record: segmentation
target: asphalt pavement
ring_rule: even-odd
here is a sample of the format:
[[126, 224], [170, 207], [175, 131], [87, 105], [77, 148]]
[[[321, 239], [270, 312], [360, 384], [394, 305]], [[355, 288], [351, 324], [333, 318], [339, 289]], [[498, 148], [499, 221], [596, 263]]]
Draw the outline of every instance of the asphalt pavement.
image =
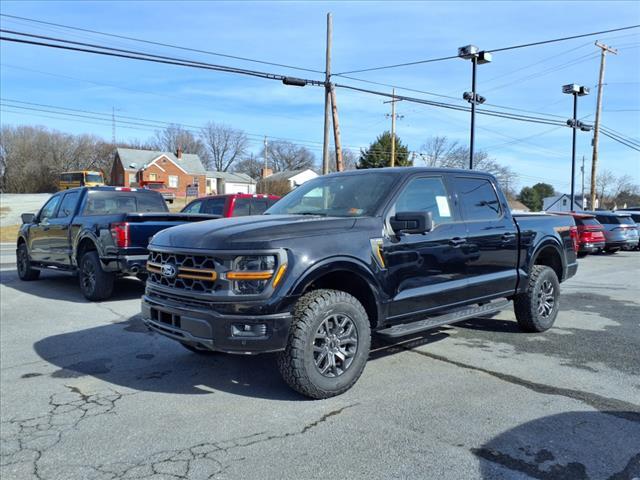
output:
[[331, 400], [311, 401], [291, 391], [279, 377], [273, 356], [194, 355], [172, 341], [146, 331], [138, 315], [143, 285], [133, 278], [119, 281], [113, 300], [89, 304], [80, 294], [75, 276], [46, 271], [38, 282], [19, 282], [13, 267], [0, 271], [0, 374], [1, 458], [0, 479], [13, 479], [287, 479], [586, 479], [629, 480], [640, 477], [640, 294], [638, 287], [640, 252], [622, 252], [614, 255], [590, 256], [580, 261], [579, 275], [562, 285], [561, 310], [555, 328], [543, 334], [519, 333], [511, 310], [490, 318], [470, 320], [390, 345], [377, 340], [364, 374], [352, 390]]

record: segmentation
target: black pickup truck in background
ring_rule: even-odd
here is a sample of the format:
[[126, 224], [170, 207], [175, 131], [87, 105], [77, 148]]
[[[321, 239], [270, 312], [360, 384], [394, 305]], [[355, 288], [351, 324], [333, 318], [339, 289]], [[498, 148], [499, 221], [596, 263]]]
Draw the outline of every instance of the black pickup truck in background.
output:
[[22, 215], [23, 224], [19, 232], [17, 242], [17, 267], [20, 280], [34, 280], [39, 278], [41, 269], [53, 269], [78, 273], [81, 291], [87, 299], [96, 301], [109, 298], [113, 291], [115, 278], [120, 275], [133, 275], [146, 280], [147, 246], [149, 239], [161, 230], [184, 223], [219, 218], [211, 215], [170, 214], [162, 195], [151, 190], [122, 187], [80, 187], [53, 194], [37, 214], [27, 213]]
[[142, 317], [149, 328], [181, 343], [187, 349], [200, 353], [214, 351], [244, 354], [279, 352], [278, 363], [283, 379], [294, 389], [313, 398], [326, 398], [349, 390], [361, 374], [369, 355], [371, 332], [392, 339], [444, 325], [497, 312], [513, 301], [518, 324], [526, 332], [542, 332], [552, 327], [559, 310], [560, 283], [576, 273], [577, 230], [572, 217], [548, 215], [512, 216], [505, 198], [492, 175], [474, 171], [415, 168], [391, 168], [338, 173], [312, 179], [291, 192], [260, 216], [238, 217], [176, 227], [156, 234], [149, 245], [149, 277], [142, 303]]

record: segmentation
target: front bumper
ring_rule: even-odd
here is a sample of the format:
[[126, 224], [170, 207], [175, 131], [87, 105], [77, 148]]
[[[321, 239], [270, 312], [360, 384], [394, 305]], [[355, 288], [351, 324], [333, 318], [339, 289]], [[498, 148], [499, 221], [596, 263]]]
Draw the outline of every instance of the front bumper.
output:
[[[273, 314], [251, 315], [224, 314], [208, 308], [177, 304], [166, 301], [160, 302], [145, 294], [142, 298], [142, 318], [147, 327], [156, 332], [180, 342], [200, 348], [228, 353], [245, 354], [253, 354], [280, 351], [285, 348], [292, 316], [289, 312]], [[262, 333], [258, 336], [242, 336], [243, 327], [248, 325], [251, 329]]]

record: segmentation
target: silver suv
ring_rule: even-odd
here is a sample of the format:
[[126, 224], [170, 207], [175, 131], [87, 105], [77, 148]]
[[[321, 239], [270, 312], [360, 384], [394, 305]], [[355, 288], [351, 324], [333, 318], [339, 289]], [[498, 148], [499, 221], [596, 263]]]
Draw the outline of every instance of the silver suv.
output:
[[621, 249], [628, 250], [635, 249], [638, 245], [639, 241], [638, 226], [628, 212], [619, 212], [598, 211], [589, 213], [596, 215], [596, 219], [604, 226], [605, 242], [605, 251], [614, 252]]

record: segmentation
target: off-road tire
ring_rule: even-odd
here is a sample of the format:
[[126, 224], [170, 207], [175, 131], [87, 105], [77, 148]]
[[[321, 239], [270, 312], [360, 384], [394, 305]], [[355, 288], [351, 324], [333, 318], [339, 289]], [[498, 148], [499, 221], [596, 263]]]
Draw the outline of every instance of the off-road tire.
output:
[[[355, 297], [345, 292], [336, 290], [320, 289], [308, 293], [301, 297], [296, 304], [285, 350], [278, 355], [278, 367], [283, 378], [290, 387], [303, 395], [316, 399], [324, 399], [344, 393], [354, 385], [364, 370], [369, 354], [371, 339], [369, 319], [363, 306]], [[343, 373], [330, 378], [321, 373], [314, 357], [314, 343], [318, 329], [328, 319], [335, 315], [347, 317], [355, 328], [357, 344], [350, 365], [346, 367]]]
[[215, 354], [216, 352], [208, 349], [204, 349], [198, 348], [188, 344], [182, 342], [178, 342], [179, 344], [187, 350], [193, 353], [200, 355], [206, 356]]
[[[514, 309], [516, 318], [521, 329], [526, 332], [544, 332], [553, 326], [559, 310], [559, 302], [560, 286], [556, 273], [552, 268], [542, 265], [534, 265], [529, 276], [526, 291], [517, 295], [514, 300]], [[544, 293], [543, 286], [551, 285], [552, 289], [553, 303], [553, 307], [550, 312], [546, 315], [540, 312], [539, 308], [544, 297], [549, 295]]]
[[115, 279], [115, 274], [111, 272], [105, 272], [102, 268], [100, 259], [98, 255], [97, 251], [88, 251], [80, 258], [78, 275], [80, 288], [85, 298], [91, 301], [101, 301], [110, 298], [113, 292]]
[[27, 247], [25, 243], [21, 243], [18, 247], [17, 256], [17, 269], [19, 278], [24, 281], [30, 281], [37, 280], [40, 276], [40, 270], [34, 269], [31, 265]]

